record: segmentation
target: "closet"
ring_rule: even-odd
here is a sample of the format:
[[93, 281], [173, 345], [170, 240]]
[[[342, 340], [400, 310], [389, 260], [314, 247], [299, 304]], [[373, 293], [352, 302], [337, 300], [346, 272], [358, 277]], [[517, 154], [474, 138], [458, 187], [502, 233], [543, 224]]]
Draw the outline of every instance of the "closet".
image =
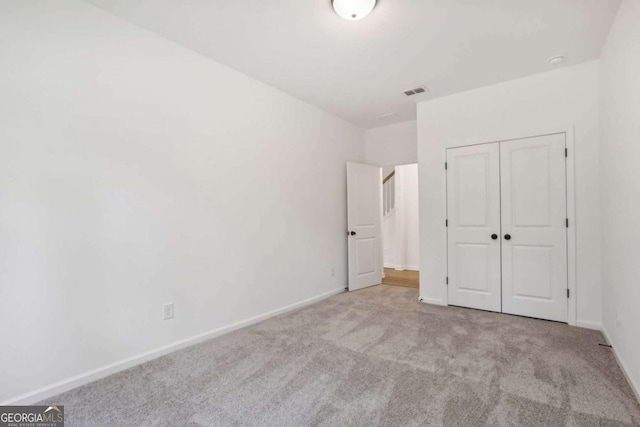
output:
[[555, 134], [448, 149], [446, 164], [447, 184], [448, 304], [565, 322], [568, 316], [567, 301], [567, 226], [566, 154], [565, 133]]

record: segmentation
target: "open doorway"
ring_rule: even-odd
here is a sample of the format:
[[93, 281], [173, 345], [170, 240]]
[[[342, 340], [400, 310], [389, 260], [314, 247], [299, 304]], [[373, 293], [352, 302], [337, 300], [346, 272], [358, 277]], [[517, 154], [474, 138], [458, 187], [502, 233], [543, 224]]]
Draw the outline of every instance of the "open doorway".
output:
[[418, 186], [418, 164], [409, 164], [405, 165], [383, 167], [383, 190], [382, 217], [383, 262], [384, 272], [381, 284], [414, 288], [419, 288], [419, 219]]

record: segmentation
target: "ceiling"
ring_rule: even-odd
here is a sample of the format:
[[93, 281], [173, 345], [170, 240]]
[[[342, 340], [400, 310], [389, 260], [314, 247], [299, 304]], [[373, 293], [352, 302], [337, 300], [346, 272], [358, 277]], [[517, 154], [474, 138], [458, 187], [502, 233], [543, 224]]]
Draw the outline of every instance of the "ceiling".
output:
[[[567, 59], [561, 66], [597, 59], [621, 0], [380, 0], [371, 14], [363, 20], [351, 22], [341, 19], [333, 11], [329, 0], [87, 0], [91, 3], [184, 46], [341, 117], [363, 128], [370, 128], [415, 119], [416, 102], [550, 70], [548, 59], [556, 55], [565, 55]], [[428, 93], [407, 97], [402, 92], [423, 85], [429, 88]]]

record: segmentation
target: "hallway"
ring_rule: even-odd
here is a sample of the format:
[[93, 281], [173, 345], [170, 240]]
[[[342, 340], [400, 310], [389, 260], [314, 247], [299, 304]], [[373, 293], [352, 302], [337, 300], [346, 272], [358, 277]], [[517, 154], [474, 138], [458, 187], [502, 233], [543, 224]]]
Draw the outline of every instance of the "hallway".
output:
[[385, 276], [382, 280], [382, 284], [396, 286], [419, 289], [419, 271], [405, 270], [401, 271], [389, 268], [385, 268], [384, 271]]

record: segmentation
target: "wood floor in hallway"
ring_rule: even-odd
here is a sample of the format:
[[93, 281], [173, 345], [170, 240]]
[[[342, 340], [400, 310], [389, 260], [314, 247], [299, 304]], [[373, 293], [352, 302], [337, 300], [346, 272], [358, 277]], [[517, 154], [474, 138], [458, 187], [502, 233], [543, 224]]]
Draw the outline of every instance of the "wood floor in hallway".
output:
[[385, 276], [382, 280], [382, 284], [388, 285], [406, 287], [419, 289], [419, 272], [417, 271], [406, 270], [400, 271], [394, 269], [388, 268], [384, 268]]

